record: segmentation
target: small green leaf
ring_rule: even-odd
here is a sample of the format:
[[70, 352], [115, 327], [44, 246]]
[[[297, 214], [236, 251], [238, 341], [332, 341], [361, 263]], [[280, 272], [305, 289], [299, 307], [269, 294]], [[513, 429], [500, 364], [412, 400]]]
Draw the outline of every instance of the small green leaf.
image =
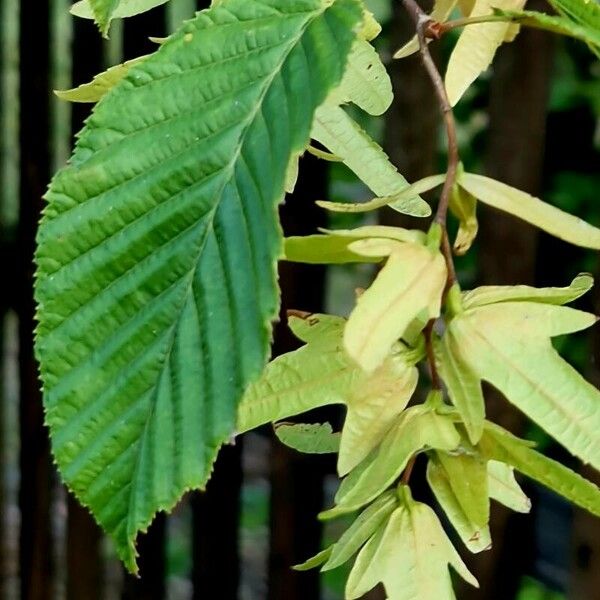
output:
[[329, 423], [315, 424], [305, 424], [277, 423], [274, 428], [277, 438], [285, 445], [300, 452], [310, 454], [322, 454], [335, 453], [339, 450], [340, 440], [340, 433], [334, 433]]
[[346, 582], [345, 593], [345, 599], [350, 600], [361, 597], [378, 584], [380, 579], [378, 564], [374, 562], [374, 557], [378, 550], [385, 531], [386, 522], [384, 522], [362, 548], [358, 554], [351, 571]]
[[395, 491], [388, 491], [383, 494], [362, 512], [334, 545], [329, 559], [323, 567], [323, 571], [331, 570], [341, 565], [351, 558], [380, 527], [398, 505], [398, 500]]
[[495, 500], [517, 512], [526, 513], [530, 512], [531, 508], [531, 501], [525, 494], [516, 480], [514, 475], [513, 468], [505, 463], [494, 460], [489, 460], [487, 464], [489, 493], [490, 497]]
[[344, 345], [349, 355], [366, 371], [371, 372], [379, 366], [396, 340], [402, 337], [411, 323], [418, 317], [423, 316], [425, 321], [439, 316], [442, 292], [446, 283], [446, 266], [443, 256], [438, 252], [432, 252], [422, 245], [382, 240], [362, 240], [350, 245], [350, 250], [368, 256], [390, 255], [387, 262], [372, 284], [359, 298], [346, 326], [344, 337]]
[[300, 564], [292, 566], [292, 569], [296, 571], [307, 571], [320, 566], [327, 562], [333, 550], [333, 546], [331, 546], [321, 551], [314, 556], [308, 559], [304, 562]]
[[471, 443], [476, 444], [481, 437], [485, 416], [485, 404], [481, 386], [480, 379], [470, 371], [456, 345], [452, 330], [448, 330], [440, 341], [434, 338], [435, 354], [439, 372], [447, 388], [450, 399], [458, 411], [466, 428]]
[[109, 91], [126, 76], [131, 67], [146, 59], [148, 55], [145, 55], [114, 66], [102, 73], [96, 76], [89, 82], [72, 89], [55, 91], [55, 93], [60, 99], [73, 102], [90, 103], [98, 102]]
[[503, 302], [466, 310], [450, 322], [448, 331], [456, 341], [456, 347], [472, 374], [492, 384], [509, 400], [574, 454], [598, 468], [600, 464], [600, 391], [589, 383], [557, 354], [549, 338], [585, 329], [597, 321], [594, 315], [565, 307], [531, 302]]
[[389, 358], [367, 378], [352, 390], [347, 401], [347, 413], [343, 428], [338, 461], [338, 472], [340, 476], [346, 475], [376, 447], [411, 399], [418, 381], [418, 371], [416, 367], [405, 362], [402, 356]]
[[106, 37], [115, 12], [118, 7], [121, 0], [87, 0], [92, 17], [99, 28], [103, 36]]
[[335, 498], [337, 506], [331, 510], [321, 513], [320, 517], [324, 519], [330, 518], [353, 511], [370, 502], [384, 491], [397, 479], [413, 455], [426, 449], [455, 450], [460, 443], [460, 436], [455, 428], [451, 418], [437, 414], [423, 404], [405, 410], [399, 418], [397, 424], [389, 431], [378, 449], [373, 452], [344, 479]]
[[451, 454], [439, 451], [435, 454], [438, 464], [444, 471], [453, 492], [458, 502], [469, 521], [480, 528], [486, 527], [489, 521], [489, 499], [487, 466], [485, 461], [478, 455], [459, 451]]
[[[321, 143], [333, 153], [343, 159], [344, 164], [358, 176], [378, 197], [389, 196], [396, 194], [407, 188], [409, 184], [391, 163], [381, 147], [340, 107], [329, 104], [325, 104], [320, 107], [315, 116], [311, 137]], [[403, 202], [402, 207], [398, 206], [405, 214], [421, 217], [429, 216], [431, 212], [429, 205], [419, 197], [413, 197]]]
[[593, 276], [584, 273], [576, 276], [568, 287], [557, 287], [537, 288], [523, 285], [507, 286], [482, 286], [462, 293], [462, 302], [464, 309], [510, 301], [527, 301], [560, 305], [572, 302], [587, 293], [593, 286]]
[[491, 546], [491, 539], [488, 524], [482, 527], [472, 522], [465, 512], [451, 486], [448, 474], [435, 458], [430, 458], [427, 467], [427, 480], [438, 502], [463, 542], [471, 552], [477, 553], [487, 549]]
[[587, 510], [596, 516], [600, 516], [600, 490], [597, 486], [558, 462], [546, 457], [532, 448], [528, 443], [514, 436], [500, 427], [490, 422], [486, 422], [485, 430], [479, 445], [480, 450], [488, 459], [507, 463], [526, 476], [539, 482], [576, 505]]
[[[451, 106], [455, 105], [478, 76], [489, 67], [499, 46], [504, 42], [511, 28], [511, 24], [506, 22], [490, 22], [492, 23], [474, 24], [464, 28], [453, 50], [449, 60], [445, 78], [446, 87]], [[469, 16], [473, 18], [493, 14], [493, 8], [521, 10], [526, 0], [476, 0]]]
[[450, 210], [455, 217], [459, 220], [459, 227], [454, 244], [454, 252], [458, 255], [464, 255], [470, 248], [477, 235], [478, 229], [478, 223], [476, 213], [477, 199], [457, 184], [455, 185], [452, 192], [449, 205]]
[[502, 211], [507, 212], [559, 238], [578, 246], [595, 249], [600, 249], [600, 229], [596, 228], [579, 218], [569, 214], [526, 193], [505, 184], [484, 176], [466, 173], [460, 179], [459, 184], [471, 194], [482, 202]]
[[327, 100], [329, 104], [336, 105], [351, 102], [369, 114], [374, 115], [381, 115], [389, 108], [393, 99], [392, 85], [388, 74], [375, 48], [365, 40], [357, 39], [349, 55], [345, 73], [341, 83], [331, 94]]
[[297, 311], [288, 311], [288, 325], [296, 337], [302, 341], [317, 346], [324, 345], [338, 347], [341, 339], [346, 322], [342, 317], [332, 315], [316, 313], [304, 313]]
[[394, 195], [379, 198], [375, 198], [369, 201], [357, 203], [355, 202], [350, 203], [323, 201], [317, 201], [316, 204], [325, 209], [335, 212], [358, 213], [372, 211], [387, 206], [402, 213], [404, 209], [405, 202], [416, 195], [424, 193], [440, 185], [444, 182], [446, 175], [436, 175], [427, 177], [416, 182]]
[[306, 236], [297, 236], [285, 238], [284, 256], [283, 261], [298, 262], [314, 264], [379, 263], [386, 257], [366, 257], [349, 250], [348, 246], [360, 237], [333, 234], [318, 234]]

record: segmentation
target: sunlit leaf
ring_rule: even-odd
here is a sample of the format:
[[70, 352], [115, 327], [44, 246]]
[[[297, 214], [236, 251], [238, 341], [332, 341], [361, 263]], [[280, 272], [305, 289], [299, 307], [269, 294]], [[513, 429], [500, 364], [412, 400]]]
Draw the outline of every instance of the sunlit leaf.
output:
[[468, 369], [457, 346], [451, 328], [439, 342], [435, 341], [435, 353], [439, 372], [446, 386], [450, 399], [459, 412], [468, 434], [470, 441], [474, 444], [478, 442], [482, 434], [485, 415], [485, 406], [480, 379]]
[[437, 462], [447, 475], [447, 479], [457, 500], [468, 519], [479, 528], [485, 527], [489, 520], [489, 505], [488, 478], [486, 461], [476, 454], [458, 451], [451, 454], [439, 451], [435, 454]]
[[95, 103], [102, 99], [103, 96], [126, 76], [130, 68], [147, 58], [147, 56], [142, 56], [110, 68], [102, 73], [96, 76], [89, 82], [72, 89], [55, 91], [56, 95], [63, 100], [74, 102], [89, 103]]
[[454, 250], [457, 255], [464, 255], [470, 248], [477, 235], [478, 229], [478, 223], [476, 213], [477, 201], [475, 197], [470, 194], [464, 189], [458, 185], [455, 185], [452, 192], [449, 205], [450, 210], [459, 222], [459, 227], [454, 244]]
[[314, 556], [308, 559], [304, 562], [300, 564], [292, 566], [292, 569], [299, 571], [307, 571], [320, 566], [327, 562], [333, 550], [333, 546], [331, 546], [321, 551]]
[[576, 505], [587, 510], [596, 516], [600, 516], [600, 490], [597, 486], [558, 462], [546, 457], [532, 448], [528, 443], [517, 438], [493, 423], [487, 422], [479, 447], [482, 453], [489, 459], [507, 463], [526, 476], [539, 482]]
[[[477, 586], [477, 581], [469, 571], [447, 537], [437, 517], [431, 508], [424, 504], [413, 501], [408, 486], [402, 486], [400, 491], [401, 505], [392, 514], [385, 528], [384, 533], [372, 558], [372, 573], [384, 585], [388, 600], [453, 600], [452, 586], [448, 567], [450, 566], [464, 579], [472, 585]], [[346, 597], [351, 600], [358, 598], [366, 591], [364, 586], [346, 591]]]
[[600, 392], [560, 357], [551, 344], [551, 337], [581, 330], [595, 323], [596, 316], [566, 307], [530, 302], [504, 302], [470, 309], [455, 317], [447, 328], [456, 341], [456, 346], [469, 370], [478, 377], [491, 383], [509, 400], [574, 454], [600, 468]]
[[528, 513], [531, 509], [531, 501], [525, 494], [516, 480], [514, 475], [513, 468], [505, 463], [494, 460], [489, 460], [487, 464], [489, 493], [490, 497], [515, 511], [523, 513]]
[[330, 557], [323, 567], [323, 571], [331, 570], [341, 565], [351, 558], [359, 550], [387, 519], [397, 506], [398, 502], [397, 494], [391, 490], [383, 494], [361, 513], [333, 546]]
[[267, 365], [261, 377], [249, 386], [239, 406], [237, 429], [238, 433], [250, 430], [266, 423], [278, 421], [327, 404], [344, 404], [351, 391], [366, 375], [352, 363], [343, 350], [341, 342], [344, 320], [326, 315], [306, 315], [305, 318], [291, 317], [289, 323], [294, 333], [309, 344], [295, 351], [281, 355]]
[[486, 524], [482, 526], [473, 523], [466, 514], [451, 486], [448, 474], [435, 458], [429, 460], [427, 467], [427, 480], [438, 502], [463, 542], [470, 551], [476, 553], [488, 549], [491, 545], [491, 540], [489, 528]]
[[[341, 158], [346, 166], [356, 174], [378, 197], [391, 196], [400, 192], [408, 187], [408, 183], [392, 164], [380, 146], [339, 106], [324, 104], [316, 113], [311, 136], [326, 147], [330, 151]], [[428, 204], [418, 196], [403, 201], [402, 206], [398, 205], [395, 209], [410, 215], [423, 217], [431, 214], [431, 210]]]
[[537, 288], [523, 285], [507, 286], [483, 286], [462, 293], [462, 304], [465, 309], [508, 301], [529, 301], [560, 305], [572, 302], [582, 296], [593, 287], [593, 277], [588, 274], [580, 274], [566, 287], [557, 287]]
[[442, 294], [446, 281], [446, 266], [442, 255], [418, 244], [393, 242], [384, 240], [361, 240], [349, 246], [352, 251], [369, 256], [379, 256], [383, 253], [390, 256], [370, 287], [360, 297], [345, 326], [344, 345], [350, 356], [366, 371], [373, 371], [382, 361], [395, 341], [403, 336], [410, 324], [419, 316], [426, 321], [439, 315]]
[[389, 108], [393, 99], [392, 85], [388, 74], [375, 48], [365, 40], [357, 39], [348, 58], [346, 70], [341, 83], [331, 94], [326, 102], [336, 105], [351, 102], [369, 114], [374, 115], [381, 115]]
[[305, 424], [279, 423], [275, 425], [275, 433], [278, 439], [285, 445], [302, 453], [315, 454], [321, 454], [334, 453], [339, 450], [340, 440], [340, 433], [334, 433], [329, 423], [315, 424]]
[[[451, 106], [455, 105], [478, 76], [489, 67], [499, 46], [503, 43], [512, 25], [506, 22], [492, 22], [488, 23], [470, 25], [464, 28], [453, 50], [449, 60], [445, 78], [445, 83]], [[476, 0], [469, 17], [477, 17], [493, 14], [493, 8], [521, 10], [525, 4], [525, 0]]]
[[559, 238], [576, 245], [588, 248], [600, 249], [600, 229], [596, 228], [577, 217], [573, 216], [522, 191], [487, 177], [475, 174], [465, 173], [460, 179], [460, 185], [482, 202], [502, 211], [507, 212]]
[[384, 522], [362, 548], [358, 554], [351, 571], [346, 582], [345, 593], [345, 599], [352, 599], [361, 597], [378, 584], [380, 580], [379, 571], [379, 564], [374, 562], [374, 557], [378, 549], [384, 534], [387, 522]]
[[333, 212], [348, 212], [353, 213], [366, 212], [378, 209], [386, 206], [403, 213], [405, 202], [416, 195], [424, 193], [440, 185], [445, 181], [446, 174], [430, 176], [422, 179], [412, 184], [399, 193], [389, 196], [379, 198], [375, 198], [369, 201], [357, 203], [357, 202], [350, 203], [323, 201], [316, 202], [319, 206]]
[[366, 379], [352, 390], [347, 401], [348, 410], [344, 424], [338, 461], [338, 472], [341, 476], [345, 475], [359, 463], [376, 447], [412, 397], [418, 381], [418, 371], [416, 367], [405, 362], [402, 358], [389, 358]]
[[426, 449], [453, 450], [460, 444], [460, 437], [450, 417], [439, 415], [423, 404], [405, 410], [399, 418], [397, 424], [387, 433], [380, 447], [354, 469], [350, 473], [343, 481], [335, 497], [336, 507], [321, 514], [321, 518], [331, 518], [357, 509], [372, 501], [390, 486], [400, 475], [413, 455]]

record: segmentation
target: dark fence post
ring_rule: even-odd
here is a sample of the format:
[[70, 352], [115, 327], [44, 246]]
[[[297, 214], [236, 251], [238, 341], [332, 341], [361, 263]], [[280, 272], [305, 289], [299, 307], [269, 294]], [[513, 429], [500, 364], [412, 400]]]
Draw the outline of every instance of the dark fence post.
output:
[[34, 266], [32, 261], [36, 228], [50, 172], [50, 138], [49, 134], [50, 112], [50, 19], [49, 2], [22, 3], [20, 13], [20, 148], [21, 166], [20, 189], [20, 216], [16, 260], [19, 266], [18, 300], [19, 334], [20, 424], [20, 470], [21, 482], [19, 496], [21, 515], [20, 552], [21, 600], [49, 600], [53, 595], [52, 542], [49, 514], [52, 476], [47, 432], [43, 424], [43, 409], [36, 364], [33, 353], [34, 307], [32, 291]]
[[240, 575], [239, 543], [240, 501], [242, 478], [241, 459], [242, 447], [241, 440], [237, 440], [236, 445], [223, 447], [216, 462], [214, 472], [205, 493], [194, 493], [191, 500], [193, 515], [193, 567], [192, 571], [193, 599], [218, 598], [222, 600], [237, 600]]

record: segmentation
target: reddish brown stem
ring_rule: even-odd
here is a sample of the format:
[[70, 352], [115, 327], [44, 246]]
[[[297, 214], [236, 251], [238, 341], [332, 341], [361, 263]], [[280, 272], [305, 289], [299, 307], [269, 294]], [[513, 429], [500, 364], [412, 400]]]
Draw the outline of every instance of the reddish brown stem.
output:
[[415, 24], [419, 45], [421, 60], [431, 80], [438, 101], [445, 125], [447, 138], [448, 158], [446, 177], [434, 219], [442, 228], [442, 240], [441, 249], [446, 262], [448, 273], [447, 290], [456, 282], [456, 276], [450, 243], [448, 237], [446, 223], [448, 208], [452, 191], [456, 180], [459, 162], [459, 155], [455, 119], [441, 75], [434, 62], [428, 47], [427, 38], [430, 25], [435, 22], [422, 10], [415, 0], [401, 0]]

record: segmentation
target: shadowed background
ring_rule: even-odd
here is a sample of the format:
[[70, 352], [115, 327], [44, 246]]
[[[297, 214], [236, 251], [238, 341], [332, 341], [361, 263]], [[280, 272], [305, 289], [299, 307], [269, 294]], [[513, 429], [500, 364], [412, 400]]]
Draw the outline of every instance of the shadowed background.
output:
[[[0, 527], [0, 600], [218, 599], [223, 600], [341, 600], [345, 573], [343, 567], [322, 578], [315, 572], [298, 574], [288, 569], [337, 536], [347, 523], [337, 521], [322, 528], [315, 515], [331, 502], [337, 483], [334, 460], [301, 456], [274, 442], [268, 428], [245, 436], [223, 450], [207, 492], [187, 495], [171, 517], [160, 516], [140, 542], [141, 579], [126, 577], [109, 544], [89, 516], [63, 489], [51, 461], [32, 349], [33, 313], [32, 287], [34, 234], [47, 181], [69, 156], [73, 134], [79, 130], [91, 107], [60, 102], [50, 92], [83, 83], [106, 67], [156, 49], [147, 36], [164, 36], [208, 1], [175, 0], [148, 13], [113, 25], [110, 41], [102, 41], [92, 22], [70, 18], [67, 0], [0, 0], [0, 243], [1, 272]], [[598, 225], [600, 212], [595, 196], [600, 188], [600, 64], [580, 45], [528, 29], [500, 51], [493, 70], [480, 79], [457, 108], [461, 154], [467, 170], [477, 170], [539, 196]], [[535, 506], [530, 515], [514, 515], [495, 506], [492, 515], [493, 550], [467, 559], [481, 583], [481, 590], [458, 589], [458, 600], [600, 600], [600, 521], [574, 510], [547, 491], [524, 482]], [[393, 161], [410, 181], [445, 169], [444, 145], [435, 98], [417, 57], [391, 63], [391, 53], [412, 34], [399, 1], [367, 0], [385, 27], [378, 45], [392, 75], [397, 100], [382, 121], [355, 115], [385, 146]], [[473, 253], [457, 262], [460, 281], [467, 287], [482, 283], [564, 285], [579, 271], [600, 272], [597, 254], [569, 246], [507, 216], [484, 207], [480, 212], [481, 231]], [[358, 216], [328, 216], [314, 205], [316, 198], [366, 200], [370, 193], [342, 167], [309, 158], [303, 160], [298, 188], [280, 209], [285, 230], [290, 235], [311, 233], [319, 226], [347, 227], [364, 223]], [[351, 307], [354, 288], [368, 283], [371, 272], [363, 266], [321, 267], [282, 264], [280, 270], [284, 307], [346, 314]], [[549, 454], [579, 470], [579, 465], [494, 392], [487, 390], [488, 411], [493, 418], [516, 433], [533, 438]], [[561, 343], [561, 351], [591, 380], [599, 384], [600, 332], [594, 331]], [[276, 328], [274, 353], [289, 351], [298, 344], [282, 324]], [[332, 408], [310, 416], [339, 426], [344, 415]], [[377, 218], [386, 223], [416, 226], [393, 212], [382, 212]], [[442, 65], [453, 43], [451, 36], [434, 46]], [[598, 292], [581, 303], [581, 307], [600, 312]], [[416, 472], [416, 496], [426, 499], [429, 493]], [[544, 8], [543, 0], [531, 0], [529, 7]], [[376, 589], [368, 600], [381, 600], [385, 597]]]

